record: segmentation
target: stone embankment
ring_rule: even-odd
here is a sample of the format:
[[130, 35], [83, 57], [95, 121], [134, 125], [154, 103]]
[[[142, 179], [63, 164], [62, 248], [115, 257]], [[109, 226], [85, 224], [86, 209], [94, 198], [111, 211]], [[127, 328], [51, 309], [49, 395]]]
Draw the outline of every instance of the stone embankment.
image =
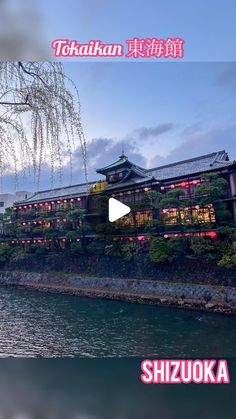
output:
[[210, 285], [182, 283], [178, 283], [156, 280], [147, 280], [112, 278], [106, 278], [86, 277], [75, 274], [43, 273], [36, 273], [9, 271], [2, 271], [0, 274], [0, 284], [3, 285], [26, 287], [32, 289], [41, 291], [84, 296], [90, 297], [105, 298], [141, 303], [165, 305], [170, 306], [192, 309], [219, 312], [229, 314], [236, 314], [236, 288], [227, 286]]

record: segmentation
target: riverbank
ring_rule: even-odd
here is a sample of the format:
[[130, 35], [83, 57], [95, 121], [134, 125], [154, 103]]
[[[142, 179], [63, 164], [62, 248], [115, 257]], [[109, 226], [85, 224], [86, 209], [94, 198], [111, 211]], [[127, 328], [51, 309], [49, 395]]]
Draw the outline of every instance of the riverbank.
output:
[[209, 285], [195, 284], [154, 280], [147, 280], [116, 278], [103, 278], [83, 276], [75, 274], [23, 272], [17, 271], [0, 271], [0, 285], [6, 286], [11, 285], [47, 292], [75, 295], [97, 298], [104, 298], [137, 303], [152, 304], [207, 311], [211, 311], [228, 314], [236, 314], [236, 288], [227, 286]]

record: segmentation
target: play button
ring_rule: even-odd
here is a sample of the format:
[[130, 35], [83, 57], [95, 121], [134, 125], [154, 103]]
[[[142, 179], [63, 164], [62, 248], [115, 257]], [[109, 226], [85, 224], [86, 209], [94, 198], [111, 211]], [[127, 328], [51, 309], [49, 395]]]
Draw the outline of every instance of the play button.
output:
[[119, 201], [113, 198], [110, 198], [109, 201], [109, 211], [108, 213], [110, 222], [113, 222], [128, 214], [131, 210], [131, 208]]

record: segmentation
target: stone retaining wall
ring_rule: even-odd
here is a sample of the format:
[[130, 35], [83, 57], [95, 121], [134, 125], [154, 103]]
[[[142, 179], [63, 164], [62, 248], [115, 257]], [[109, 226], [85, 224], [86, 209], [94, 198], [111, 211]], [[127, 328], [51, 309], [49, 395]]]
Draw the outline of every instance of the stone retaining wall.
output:
[[108, 298], [130, 301], [156, 304], [171, 305], [182, 307], [205, 310], [211, 310], [228, 313], [236, 313], [236, 289], [232, 287], [210, 285], [178, 283], [173, 283], [165, 281], [144, 280], [132, 279], [116, 279], [108, 278], [84, 277], [74, 274], [31, 273], [10, 271], [8, 272], [0, 272], [0, 284], [5, 285], [12, 285], [23, 286], [39, 290], [97, 297]]

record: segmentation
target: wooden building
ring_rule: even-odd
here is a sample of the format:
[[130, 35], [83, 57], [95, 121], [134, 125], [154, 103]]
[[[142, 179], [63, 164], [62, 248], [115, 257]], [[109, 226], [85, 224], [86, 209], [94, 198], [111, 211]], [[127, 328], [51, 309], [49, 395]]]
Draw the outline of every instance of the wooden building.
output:
[[[113, 197], [130, 206], [132, 210], [130, 214], [117, 221], [117, 225], [128, 226], [144, 227], [153, 220], [154, 210], [145, 199], [149, 191], [157, 191], [165, 195], [168, 191], [180, 189], [184, 192], [180, 198], [183, 203], [180, 208], [172, 207], [162, 208], [161, 215], [165, 229], [161, 230], [165, 238], [172, 234], [178, 235], [177, 219], [184, 225], [200, 225], [202, 233], [206, 224], [205, 234], [214, 237], [214, 230], [216, 221], [214, 208], [211, 203], [204, 206], [186, 204], [194, 195], [197, 187], [202, 181], [202, 175], [208, 173], [217, 173], [227, 181], [224, 200], [235, 221], [236, 219], [236, 162], [229, 160], [228, 154], [224, 150], [198, 157], [150, 169], [145, 169], [133, 163], [123, 154], [116, 161], [105, 167], [96, 170], [101, 176], [101, 180], [93, 182], [37, 192], [29, 198], [15, 203], [14, 208], [14, 219], [22, 228], [25, 233], [25, 238], [13, 239], [12, 242], [24, 241], [24, 243], [39, 242], [45, 241], [44, 230], [51, 227], [55, 229], [67, 221], [63, 216], [63, 211], [79, 209], [84, 212], [87, 221], [93, 225], [106, 221], [106, 210], [104, 210], [104, 202], [106, 203], [109, 197]], [[36, 234], [31, 234], [34, 228], [38, 229]], [[171, 225], [173, 233], [169, 233]], [[141, 234], [138, 230], [136, 235]], [[64, 240], [63, 234], [60, 239]]]

